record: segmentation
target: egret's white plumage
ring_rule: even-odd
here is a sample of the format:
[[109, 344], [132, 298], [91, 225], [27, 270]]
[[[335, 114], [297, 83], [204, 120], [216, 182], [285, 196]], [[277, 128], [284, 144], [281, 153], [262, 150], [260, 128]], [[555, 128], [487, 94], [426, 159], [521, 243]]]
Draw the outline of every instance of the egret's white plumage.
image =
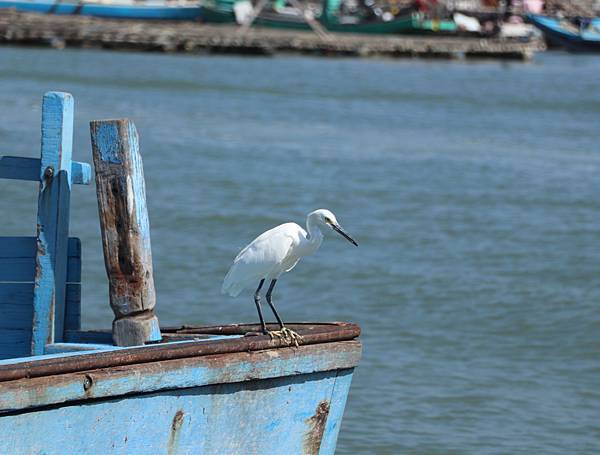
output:
[[[357, 246], [355, 241], [342, 230], [332, 212], [324, 209], [320, 209], [307, 214], [307, 231], [295, 223], [285, 223], [263, 233], [254, 240], [238, 254], [224, 280], [221, 291], [235, 297], [244, 289], [258, 285], [254, 294], [254, 298], [260, 321], [262, 333], [268, 334], [273, 338], [278, 338], [289, 344], [299, 345], [302, 340], [302, 336], [284, 326], [282, 319], [278, 314], [272, 300], [272, 291], [280, 275], [293, 269], [301, 258], [316, 251], [322, 243], [323, 235], [321, 228], [329, 227]], [[279, 324], [280, 330], [269, 332], [262, 313], [260, 291], [266, 279], [271, 281], [266, 294], [266, 299]]]
[[307, 231], [295, 223], [285, 223], [267, 231], [259, 236], [248, 245], [238, 254], [224, 280], [222, 288], [222, 292], [235, 297], [243, 290], [250, 287], [254, 288], [262, 280], [277, 280], [280, 275], [293, 269], [301, 258], [316, 251], [321, 244], [323, 237], [321, 229], [326, 227], [335, 230], [356, 245], [354, 241], [341, 229], [333, 213], [325, 209], [319, 209], [308, 214], [306, 223]]

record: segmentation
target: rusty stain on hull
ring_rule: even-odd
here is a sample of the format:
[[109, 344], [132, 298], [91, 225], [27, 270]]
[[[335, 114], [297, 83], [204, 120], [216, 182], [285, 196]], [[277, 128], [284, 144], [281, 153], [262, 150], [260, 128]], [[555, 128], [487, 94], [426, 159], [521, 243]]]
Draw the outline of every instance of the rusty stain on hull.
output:
[[169, 440], [167, 450], [168, 455], [176, 454], [178, 452], [177, 447], [178, 443], [179, 431], [183, 423], [184, 417], [184, 413], [180, 408], [175, 414], [172, 421]]
[[326, 424], [330, 409], [330, 404], [327, 400], [323, 400], [319, 404], [314, 415], [305, 421], [308, 427], [308, 429], [305, 435], [304, 444], [304, 455], [318, 455], [325, 430]]

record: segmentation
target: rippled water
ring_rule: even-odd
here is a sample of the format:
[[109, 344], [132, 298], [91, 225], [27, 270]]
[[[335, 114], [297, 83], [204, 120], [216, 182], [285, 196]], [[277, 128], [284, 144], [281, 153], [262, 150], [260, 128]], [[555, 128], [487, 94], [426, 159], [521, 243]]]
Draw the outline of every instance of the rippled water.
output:
[[[308, 210], [329, 207], [360, 244], [358, 250], [339, 238], [327, 238], [319, 252], [282, 279], [276, 291], [280, 311], [286, 320], [349, 320], [362, 324], [365, 357], [357, 370], [338, 445], [339, 454], [591, 454], [600, 452], [600, 277], [600, 58], [549, 54], [527, 64], [287, 58], [194, 57], [88, 51], [57, 51], [0, 47], [0, 143], [4, 154], [39, 155], [40, 96], [54, 88], [71, 92], [76, 98], [76, 160], [91, 161], [88, 120], [130, 116], [140, 132], [147, 184], [159, 314], [162, 324], [255, 321], [254, 304], [249, 296], [230, 299], [219, 295], [221, 280], [236, 252], [261, 231], [286, 220], [302, 222]], [[87, 328], [109, 326], [111, 319], [101, 252], [94, 187], [74, 189], [71, 231], [84, 241], [84, 323]], [[36, 186], [0, 182], [1, 235], [34, 233]]]

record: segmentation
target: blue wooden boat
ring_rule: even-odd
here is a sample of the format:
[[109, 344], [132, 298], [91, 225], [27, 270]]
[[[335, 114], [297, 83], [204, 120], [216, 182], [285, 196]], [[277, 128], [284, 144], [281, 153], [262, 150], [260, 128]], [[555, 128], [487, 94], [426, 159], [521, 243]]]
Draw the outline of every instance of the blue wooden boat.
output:
[[[81, 331], [81, 264], [83, 247], [77, 238], [69, 237], [69, 212], [72, 184], [89, 184], [92, 170], [88, 164], [71, 161], [73, 99], [69, 94], [52, 92], [44, 96], [42, 111], [42, 143], [40, 159], [0, 156], [0, 177], [38, 183], [37, 234], [32, 237], [0, 237], [0, 380], [0, 453], [43, 453], [48, 455], [69, 453], [202, 454], [333, 454], [354, 369], [360, 357], [359, 327], [350, 323], [289, 324], [304, 337], [298, 348], [258, 333], [258, 324], [237, 324], [224, 326], [159, 328], [154, 309], [150, 246], [141, 157], [134, 125], [126, 120], [92, 122], [91, 129], [97, 192], [111, 303], [116, 316], [112, 331]], [[131, 311], [138, 297], [144, 296], [141, 309]], [[125, 341], [139, 337], [145, 341], [135, 346]], [[116, 255], [105, 255], [116, 245]]]
[[63, 15], [75, 15], [125, 19], [166, 20], [196, 20], [200, 18], [201, 12], [200, 6], [197, 2], [187, 1], [149, 0], [140, 1], [132, 0], [115, 0], [106, 2], [82, 0], [81, 1], [67, 0], [0, 0], [0, 9], [12, 8], [19, 11]]
[[563, 47], [571, 52], [600, 52], [600, 19], [582, 20], [578, 26], [565, 19], [560, 19], [539, 15], [530, 14], [527, 19], [542, 31], [549, 44], [554, 46]]

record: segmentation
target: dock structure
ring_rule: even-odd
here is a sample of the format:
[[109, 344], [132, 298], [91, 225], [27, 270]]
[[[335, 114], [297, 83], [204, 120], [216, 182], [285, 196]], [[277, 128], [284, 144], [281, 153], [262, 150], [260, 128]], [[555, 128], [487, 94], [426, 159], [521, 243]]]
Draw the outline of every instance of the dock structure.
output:
[[330, 34], [324, 37], [311, 32], [260, 28], [253, 28], [242, 34], [238, 26], [205, 24], [194, 22], [163, 22], [116, 20], [76, 16], [57, 16], [17, 12], [13, 10], [2, 10], [0, 14], [0, 43], [8, 44], [39, 45], [58, 47], [97, 47], [111, 49], [191, 53], [265, 55], [288, 54], [335, 56], [404, 58], [445, 58], [449, 59], [482, 58], [528, 60], [537, 52], [546, 49], [541, 39], [525, 42], [510, 39], [450, 36], [376, 35]]

